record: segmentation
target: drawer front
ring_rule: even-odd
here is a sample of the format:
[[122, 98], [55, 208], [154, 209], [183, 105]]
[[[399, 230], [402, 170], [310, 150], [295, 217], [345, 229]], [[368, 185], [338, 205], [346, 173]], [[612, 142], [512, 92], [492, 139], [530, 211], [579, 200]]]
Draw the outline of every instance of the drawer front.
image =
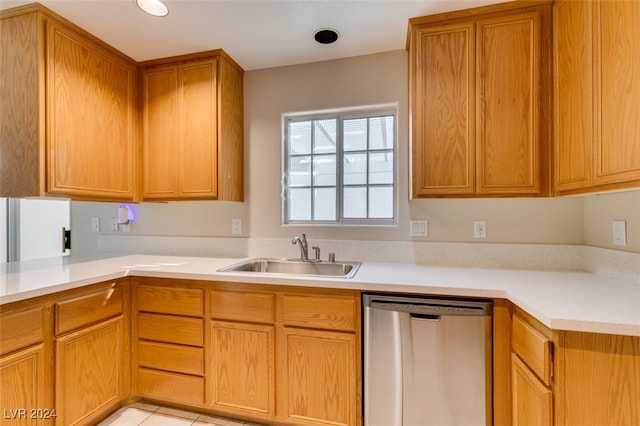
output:
[[292, 295], [284, 295], [283, 302], [283, 312], [285, 325], [314, 328], [348, 331], [355, 331], [356, 323], [357, 301], [352, 297], [320, 296]]
[[201, 348], [154, 342], [140, 341], [138, 344], [138, 366], [155, 369], [187, 374], [204, 376], [204, 350]]
[[198, 317], [203, 317], [203, 290], [199, 289], [191, 289], [168, 287], [145, 285], [139, 285], [137, 289], [137, 295], [138, 311]]
[[215, 290], [211, 292], [211, 317], [218, 319], [236, 321], [243, 321], [273, 324], [275, 320], [275, 295], [266, 293], [235, 292], [231, 291], [219, 291]]
[[111, 288], [87, 295], [61, 302], [55, 304], [55, 327], [56, 335], [62, 334], [90, 324], [96, 323], [109, 318], [115, 317], [121, 314], [123, 309], [123, 291], [121, 286], [112, 286]]
[[140, 368], [138, 372], [138, 391], [141, 396], [158, 399], [164, 401], [199, 406], [203, 406], [204, 402], [204, 378], [173, 373], [151, 370]]
[[138, 316], [138, 339], [149, 340], [168, 343], [182, 344], [196, 346], [203, 346], [203, 320], [201, 319], [154, 314], [140, 313]]
[[0, 355], [2, 355], [43, 341], [43, 308], [39, 307], [30, 310], [14, 313], [5, 314], [0, 317]]
[[512, 344], [513, 352], [518, 355], [535, 374], [547, 385], [551, 384], [552, 369], [551, 365], [552, 347], [552, 342], [517, 315], [514, 315], [512, 322]]

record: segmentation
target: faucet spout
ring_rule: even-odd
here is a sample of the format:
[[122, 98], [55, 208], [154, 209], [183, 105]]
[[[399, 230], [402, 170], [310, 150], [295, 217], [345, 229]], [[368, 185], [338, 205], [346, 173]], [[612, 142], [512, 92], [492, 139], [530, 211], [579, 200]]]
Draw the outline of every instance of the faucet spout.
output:
[[293, 245], [298, 244], [300, 249], [301, 256], [301, 260], [306, 261], [308, 261], [308, 246], [305, 234], [301, 234], [301, 237], [297, 236], [297, 235], [293, 237], [292, 242]]

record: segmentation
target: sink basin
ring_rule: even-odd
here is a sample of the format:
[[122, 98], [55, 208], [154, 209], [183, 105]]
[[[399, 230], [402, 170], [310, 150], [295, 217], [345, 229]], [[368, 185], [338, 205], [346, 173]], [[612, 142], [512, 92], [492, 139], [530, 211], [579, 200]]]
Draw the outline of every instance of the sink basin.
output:
[[220, 269], [219, 272], [245, 272], [268, 273], [296, 275], [304, 275], [345, 278], [353, 278], [362, 262], [342, 262], [308, 261], [280, 259], [256, 258]]

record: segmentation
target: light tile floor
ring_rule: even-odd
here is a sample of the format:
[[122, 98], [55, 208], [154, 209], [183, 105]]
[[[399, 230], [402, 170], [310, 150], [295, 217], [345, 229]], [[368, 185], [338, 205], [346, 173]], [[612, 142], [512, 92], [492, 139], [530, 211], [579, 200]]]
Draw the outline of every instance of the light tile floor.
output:
[[223, 426], [261, 426], [255, 423], [250, 423], [218, 417], [153, 405], [151, 404], [139, 402], [123, 407], [106, 419], [98, 424], [98, 426], [179, 426], [199, 425], [202, 426], [206, 425]]

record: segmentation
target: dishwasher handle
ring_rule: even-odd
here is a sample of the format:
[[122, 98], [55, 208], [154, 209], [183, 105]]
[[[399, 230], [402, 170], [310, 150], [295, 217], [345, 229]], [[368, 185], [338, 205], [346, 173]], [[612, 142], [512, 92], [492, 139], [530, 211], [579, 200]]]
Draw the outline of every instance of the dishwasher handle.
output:
[[369, 294], [363, 294], [362, 298], [363, 306], [375, 309], [404, 312], [412, 314], [439, 316], [445, 315], [464, 316], [491, 316], [492, 312], [492, 302], [488, 300], [460, 299], [446, 299], [423, 297], [413, 297]]
[[422, 321], [428, 321], [437, 322], [441, 320], [441, 315], [426, 314], [412, 313], [410, 315], [411, 319], [414, 319]]

